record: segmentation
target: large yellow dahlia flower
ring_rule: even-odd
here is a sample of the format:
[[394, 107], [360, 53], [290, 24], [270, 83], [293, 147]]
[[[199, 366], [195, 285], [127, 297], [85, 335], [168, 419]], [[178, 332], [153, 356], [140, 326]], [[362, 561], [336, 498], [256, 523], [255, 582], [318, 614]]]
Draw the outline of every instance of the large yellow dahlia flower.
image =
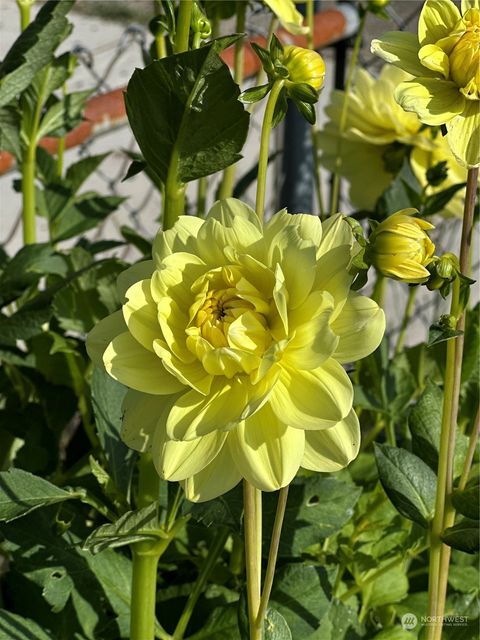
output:
[[358, 421], [352, 407], [353, 385], [341, 364], [365, 357], [378, 346], [384, 331], [384, 314], [373, 301], [349, 290], [353, 278], [348, 272], [354, 240], [349, 226], [339, 214], [322, 225], [316, 216], [279, 212], [263, 227], [253, 210], [239, 201], [230, 199], [215, 203], [205, 220], [183, 215], [170, 230], [157, 234], [153, 249], [153, 260], [136, 264], [121, 275], [118, 284], [125, 301], [121, 310], [101, 321], [88, 336], [87, 347], [91, 358], [129, 388], [124, 405], [123, 439], [131, 447], [142, 451], [150, 447], [158, 473], [166, 479], [183, 481], [187, 497], [195, 501], [207, 500], [226, 492], [244, 478], [261, 490], [272, 491], [288, 484], [300, 468], [331, 472], [342, 468], [357, 455], [360, 437]]
[[304, 26], [303, 27], [304, 17], [296, 8], [293, 0], [264, 0], [265, 3], [278, 18], [283, 28], [287, 30], [290, 33], [297, 35], [308, 33], [308, 27]]
[[[424, 127], [415, 113], [405, 112], [393, 97], [397, 84], [412, 79], [411, 75], [391, 65], [383, 65], [378, 78], [374, 78], [367, 70], [357, 69], [354, 85], [350, 93], [345, 129], [341, 135], [340, 128], [341, 113], [345, 96], [344, 91], [333, 91], [330, 104], [326, 109], [328, 120], [324, 128], [318, 135], [318, 146], [320, 150], [322, 164], [331, 171], [336, 170], [349, 181], [349, 197], [353, 206], [372, 211], [378, 199], [393, 180], [393, 170], [389, 170], [388, 163], [390, 154], [395, 152], [395, 145], [401, 144], [413, 147], [410, 159], [413, 172], [428, 196], [466, 180], [468, 172], [457, 163], [444, 138], [437, 129]], [[447, 178], [437, 187], [428, 186], [426, 171], [442, 161], [446, 161], [448, 169]], [[441, 213], [445, 215], [461, 217], [463, 213], [463, 193], [459, 191]], [[340, 157], [340, 166], [336, 167], [337, 152]]]
[[372, 41], [372, 52], [415, 76], [413, 80], [400, 83], [395, 92], [395, 98], [405, 110], [415, 112], [423, 123], [430, 125], [446, 125], [448, 142], [457, 160], [464, 166], [471, 167], [480, 165], [480, 9], [479, 0], [462, 0], [462, 15], [451, 0], [426, 0], [419, 18], [418, 37], [410, 33], [388, 32], [380, 39]]

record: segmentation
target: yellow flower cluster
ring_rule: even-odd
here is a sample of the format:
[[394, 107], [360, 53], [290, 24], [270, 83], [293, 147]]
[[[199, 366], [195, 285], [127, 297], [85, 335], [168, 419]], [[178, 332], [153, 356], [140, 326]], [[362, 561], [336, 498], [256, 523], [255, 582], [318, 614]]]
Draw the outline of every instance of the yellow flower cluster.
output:
[[474, 167], [480, 165], [480, 0], [461, 0], [462, 14], [451, 0], [426, 0], [418, 22], [418, 37], [410, 33], [388, 32], [380, 39], [372, 41], [372, 51], [384, 59], [413, 75], [413, 79], [400, 83], [395, 92], [396, 99], [405, 110], [415, 112], [423, 123], [430, 125], [446, 125], [448, 142], [457, 160], [466, 167]]
[[353, 276], [347, 272], [355, 246], [351, 228], [339, 214], [322, 224], [316, 216], [280, 212], [263, 226], [253, 210], [236, 199], [217, 201], [205, 220], [183, 215], [170, 230], [158, 234], [153, 247], [153, 260], [136, 264], [121, 275], [118, 283], [124, 302], [121, 310], [100, 322], [88, 336], [87, 347], [92, 360], [129, 388], [124, 405], [123, 439], [131, 448], [151, 451], [158, 473], [166, 479], [182, 481], [189, 500], [207, 500], [226, 492], [244, 478], [261, 490], [275, 490], [288, 484], [300, 468], [331, 472], [343, 467], [358, 454], [360, 436], [358, 420], [353, 409], [353, 387], [341, 363], [358, 360], [375, 350], [384, 332], [384, 315], [375, 302], [350, 290]]
[[[350, 185], [349, 194], [352, 204], [360, 209], [372, 210], [378, 198], [391, 182], [392, 174], [387, 167], [391, 145], [397, 143], [413, 147], [410, 159], [413, 172], [428, 195], [466, 181], [467, 170], [459, 166], [440, 132], [434, 136], [432, 130], [423, 126], [415, 113], [407, 112], [394, 100], [395, 87], [413, 76], [391, 65], [385, 65], [376, 79], [363, 69], [357, 69], [354, 85], [350, 93], [345, 130], [340, 134], [340, 120], [345, 93], [336, 90], [326, 111], [329, 119], [323, 130], [318, 135], [318, 143], [321, 153], [321, 163], [331, 171], [336, 170], [347, 179]], [[442, 161], [446, 161], [448, 170], [447, 178], [437, 187], [428, 186], [426, 175], [429, 169]], [[442, 214], [461, 217], [463, 209], [463, 193], [459, 191], [447, 205]], [[337, 152], [339, 152], [340, 166], [336, 166]]]

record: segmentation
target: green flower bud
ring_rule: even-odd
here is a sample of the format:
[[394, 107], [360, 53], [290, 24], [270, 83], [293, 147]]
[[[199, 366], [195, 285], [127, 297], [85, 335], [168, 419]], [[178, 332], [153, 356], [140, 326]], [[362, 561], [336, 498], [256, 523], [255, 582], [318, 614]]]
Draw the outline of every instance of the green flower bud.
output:
[[325, 64], [323, 58], [315, 51], [292, 45], [288, 45], [284, 47], [283, 65], [289, 70], [289, 82], [296, 83], [305, 83], [311, 86], [316, 90], [319, 91], [323, 85], [325, 76]]

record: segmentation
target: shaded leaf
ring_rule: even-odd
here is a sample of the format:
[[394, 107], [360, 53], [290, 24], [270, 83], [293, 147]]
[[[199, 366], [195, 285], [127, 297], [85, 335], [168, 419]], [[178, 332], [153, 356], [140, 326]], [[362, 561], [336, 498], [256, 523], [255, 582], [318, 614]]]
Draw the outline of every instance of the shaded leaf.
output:
[[436, 485], [436, 475], [420, 458], [404, 449], [383, 445], [375, 444], [375, 452], [380, 479], [383, 487], [389, 498], [400, 513], [407, 518], [416, 522], [422, 526], [427, 527], [429, 521], [433, 518], [435, 501]]
[[218, 55], [220, 51], [234, 42], [238, 36], [219, 38], [196, 50], [170, 56], [153, 62], [144, 69], [137, 69], [129, 82], [125, 96], [125, 100], [128, 118], [136, 139], [147, 164], [164, 183], [173, 157], [177, 157], [176, 180], [184, 183], [216, 172], [237, 161], [246, 138], [249, 116], [238, 100], [239, 90], [232, 78], [228, 68]]
[[441, 537], [445, 543], [454, 548], [467, 553], [475, 553], [479, 551], [480, 529], [480, 522], [477, 520], [473, 520], [465, 518], [453, 526], [446, 529], [443, 533]]
[[0, 472], [0, 521], [8, 522], [26, 514], [35, 509], [81, 496], [80, 492], [67, 491], [56, 486], [44, 479], [23, 470], [13, 468], [4, 472]]
[[466, 487], [463, 491], [455, 490], [452, 496], [452, 502], [456, 510], [463, 515], [474, 520], [480, 520], [480, 488], [478, 481], [473, 484]]
[[0, 638], [3, 640], [54, 640], [53, 637], [32, 620], [0, 608]]

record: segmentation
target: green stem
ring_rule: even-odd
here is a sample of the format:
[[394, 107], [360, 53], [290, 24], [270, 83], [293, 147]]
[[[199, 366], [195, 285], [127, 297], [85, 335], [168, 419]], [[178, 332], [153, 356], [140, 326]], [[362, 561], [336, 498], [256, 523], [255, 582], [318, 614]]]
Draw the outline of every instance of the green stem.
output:
[[[449, 449], [451, 440], [450, 436], [452, 408], [454, 401], [455, 357], [456, 348], [455, 339], [447, 340], [446, 353], [446, 362], [444, 384], [444, 396], [437, 476], [437, 486], [434, 517], [431, 526], [431, 541], [429, 579], [429, 603], [428, 616], [436, 616], [440, 603], [439, 585], [441, 557], [443, 543], [440, 537], [443, 529], [449, 460], [450, 454]], [[459, 279], [457, 278], [453, 285], [450, 314], [457, 317], [459, 299]], [[434, 640], [438, 626], [435, 624], [428, 629], [428, 639]]]
[[142, 453], [139, 458], [138, 465], [138, 490], [136, 498], [136, 505], [139, 510], [150, 505], [158, 499], [160, 488], [160, 478], [154, 466], [152, 456], [150, 453]]
[[396, 445], [396, 441], [395, 424], [391, 416], [388, 416], [386, 420], [386, 437], [387, 443], [391, 446], [395, 447]]
[[184, 214], [185, 204], [185, 185], [177, 181], [177, 175], [179, 160], [179, 154], [175, 145], [172, 153], [165, 186], [163, 220], [163, 229], [166, 230], [171, 228], [180, 215]]
[[289, 485], [280, 489], [279, 494], [275, 519], [273, 527], [268, 560], [261, 597], [259, 608], [255, 624], [261, 637], [265, 617], [271, 593], [275, 573], [275, 569], [277, 558], [282, 528], [287, 502]]
[[337, 211], [339, 204], [339, 198], [340, 176], [342, 141], [346, 126], [347, 121], [350, 93], [356, 68], [365, 25], [367, 12], [360, 10], [360, 21], [358, 31], [355, 40], [347, 76], [344, 92], [344, 96], [340, 118], [335, 164], [335, 168], [332, 185], [330, 213], [332, 215]]
[[263, 119], [260, 143], [260, 150], [258, 168], [256, 202], [256, 212], [262, 222], [264, 215], [267, 174], [270, 135], [272, 126], [272, 121], [277, 100], [284, 86], [284, 80], [280, 79], [275, 81], [270, 91]]
[[36, 157], [36, 143], [31, 140], [29, 145], [25, 151], [22, 160], [22, 191], [23, 207], [22, 211], [23, 231], [23, 238], [24, 244], [31, 244], [36, 242], [35, 194]]
[[261, 547], [262, 541], [259, 535], [259, 522], [261, 528], [261, 520], [262, 516], [261, 505], [261, 492], [244, 479], [244, 516], [245, 548], [248, 608], [250, 633], [250, 640], [262, 640], [262, 634], [256, 625], [256, 621], [260, 605], [261, 595]]
[[21, 31], [23, 32], [28, 26], [30, 22], [30, 17], [31, 7], [35, 0], [17, 0], [17, 5], [19, 9], [20, 13]]
[[192, 12], [193, 8], [193, 4], [192, 0], [180, 0], [179, 5], [176, 32], [175, 45], [174, 47], [175, 53], [181, 53], [187, 51], [189, 48], [189, 38]]
[[197, 217], [203, 217], [205, 213], [206, 207], [206, 197], [208, 188], [208, 184], [207, 177], [201, 177], [197, 183], [197, 211], [196, 213]]
[[[319, 155], [320, 151], [318, 142], [319, 130], [316, 123], [311, 128], [311, 138], [313, 158], [314, 168], [314, 175], [315, 187], [319, 209], [320, 217], [323, 221], [325, 218], [325, 210], [324, 206], [321, 179], [321, 171], [319, 159]], [[306, 20], [309, 30], [307, 36], [307, 45], [310, 50], [314, 50], [313, 34], [314, 30], [314, 0], [307, 0], [306, 6], [307, 10]]]
[[[241, 38], [235, 42], [234, 57], [234, 70], [233, 77], [238, 86], [242, 85], [244, 73], [244, 38]], [[236, 171], [236, 163], [227, 167], [224, 171], [223, 176], [218, 195], [219, 199], [224, 199], [232, 196]], [[236, 5], [236, 33], [243, 33], [245, 30], [245, 20], [247, 3], [243, 0], [237, 0]]]
[[386, 279], [381, 273], [377, 272], [377, 276], [371, 297], [379, 306], [383, 308], [384, 302], [385, 291], [386, 283]]
[[[456, 329], [462, 333], [457, 339], [448, 341], [447, 346], [447, 363], [449, 358], [449, 346], [451, 351], [452, 369], [448, 376], [445, 371], [445, 386], [444, 393], [452, 398], [449, 407], [444, 406], [444, 412], [442, 420], [442, 433], [444, 422], [447, 432], [447, 440], [444, 465], [445, 469], [442, 522], [437, 525], [436, 533], [440, 535], [443, 530], [454, 525], [455, 511], [452, 502], [455, 446], [461, 381], [464, 341], [465, 319], [464, 309], [460, 307], [460, 282], [458, 277], [453, 284], [451, 315], [457, 318]], [[468, 171], [460, 251], [460, 272], [465, 275], [469, 275], [469, 270], [475, 205], [479, 168], [473, 168]], [[434, 604], [429, 597], [429, 605], [434, 606], [437, 619], [442, 620], [445, 609], [448, 575], [451, 552], [451, 547], [440, 542], [437, 547], [435, 561], [438, 565], [438, 572], [435, 591], [437, 596]], [[441, 623], [429, 628], [429, 640], [441, 640], [443, 626]], [[440, 474], [438, 474], [437, 497], [440, 483]], [[439, 470], [441, 452], [439, 454]]]
[[397, 340], [395, 348], [394, 355], [398, 355], [401, 351], [403, 347], [409, 322], [413, 313], [417, 291], [418, 291], [418, 287], [415, 285], [409, 287], [409, 292], [401, 327]]
[[218, 558], [222, 552], [229, 534], [227, 529], [221, 528], [217, 533], [211, 545], [206, 559], [202, 566], [201, 570], [198, 576], [173, 634], [173, 640], [183, 640], [185, 632], [194, 610], [196, 604], [213, 569], [216, 563]]
[[157, 570], [160, 557], [165, 547], [164, 541], [158, 542], [140, 542], [132, 545], [132, 584], [131, 609], [130, 640], [155, 640], [155, 617]]

